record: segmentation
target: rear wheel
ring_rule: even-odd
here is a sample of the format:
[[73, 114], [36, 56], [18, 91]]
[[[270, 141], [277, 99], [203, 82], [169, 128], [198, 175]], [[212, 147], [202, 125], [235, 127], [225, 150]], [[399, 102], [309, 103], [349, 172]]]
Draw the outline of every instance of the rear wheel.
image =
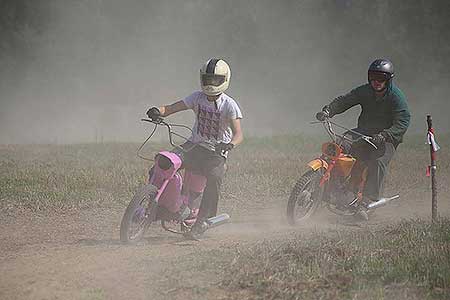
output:
[[291, 192], [287, 207], [287, 216], [289, 224], [294, 225], [309, 218], [314, 214], [318, 207], [324, 190], [319, 186], [321, 175], [322, 175], [320, 170], [315, 171], [311, 170], [302, 175], [295, 185]]
[[[120, 229], [120, 239], [122, 243], [133, 244], [141, 240], [148, 226], [151, 222], [156, 213], [151, 210], [156, 210], [156, 203], [153, 203], [157, 193], [157, 188], [150, 184], [148, 184], [138, 189], [132, 200], [129, 204], [122, 218]], [[151, 202], [150, 211], [146, 210]]]

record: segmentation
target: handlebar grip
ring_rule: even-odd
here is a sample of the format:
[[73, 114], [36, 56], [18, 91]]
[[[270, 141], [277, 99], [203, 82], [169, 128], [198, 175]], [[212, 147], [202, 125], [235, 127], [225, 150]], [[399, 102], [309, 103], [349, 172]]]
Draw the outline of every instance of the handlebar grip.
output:
[[142, 118], [141, 121], [150, 122], [156, 124], [164, 124], [164, 119], [161, 117], [156, 118], [158, 119], [147, 118], [149, 119]]

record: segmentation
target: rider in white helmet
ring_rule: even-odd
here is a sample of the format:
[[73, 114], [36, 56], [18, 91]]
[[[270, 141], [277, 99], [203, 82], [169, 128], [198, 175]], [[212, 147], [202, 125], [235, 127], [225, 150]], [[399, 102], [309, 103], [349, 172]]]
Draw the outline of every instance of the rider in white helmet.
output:
[[220, 95], [226, 90], [228, 89], [230, 81], [231, 75], [231, 71], [229, 66], [224, 60], [215, 58], [211, 58], [204, 64], [200, 70], [200, 80], [202, 91], [207, 95], [211, 97]]
[[225, 162], [229, 151], [242, 142], [243, 136], [240, 120], [242, 116], [240, 108], [234, 99], [224, 93], [229, 87], [231, 72], [229, 65], [222, 59], [216, 58], [211, 58], [200, 68], [200, 79], [201, 91], [197, 91], [183, 99], [172, 104], [159, 107], [153, 107], [148, 110], [147, 114], [149, 118], [154, 119], [165, 117], [177, 112], [189, 109], [193, 110], [196, 116], [193, 132], [185, 148], [189, 149], [194, 144], [193, 149], [183, 155], [185, 167], [200, 171], [207, 179], [206, 187], [204, 191], [197, 220], [191, 230], [193, 236], [203, 233], [205, 226], [205, 220], [216, 215], [222, 180], [225, 172]]

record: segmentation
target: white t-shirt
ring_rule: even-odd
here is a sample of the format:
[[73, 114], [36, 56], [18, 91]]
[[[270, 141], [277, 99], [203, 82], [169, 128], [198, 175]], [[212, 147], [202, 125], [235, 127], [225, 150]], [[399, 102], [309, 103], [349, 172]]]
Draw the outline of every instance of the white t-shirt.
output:
[[196, 116], [196, 120], [193, 129], [193, 134], [189, 140], [194, 143], [206, 142], [206, 143], [214, 145], [221, 142], [228, 143], [232, 140], [232, 136], [231, 121], [234, 119], [242, 119], [242, 114], [240, 108], [234, 99], [224, 93], [223, 92], [215, 102], [208, 101], [207, 95], [200, 91], [197, 91], [182, 100], [186, 106], [194, 111]]

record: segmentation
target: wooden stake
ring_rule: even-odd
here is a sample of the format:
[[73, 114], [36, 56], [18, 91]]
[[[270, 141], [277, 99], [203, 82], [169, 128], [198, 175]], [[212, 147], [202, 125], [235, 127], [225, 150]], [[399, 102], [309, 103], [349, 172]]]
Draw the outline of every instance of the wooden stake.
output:
[[[435, 151], [433, 143], [430, 143], [430, 156], [431, 160], [430, 171], [431, 180], [432, 196], [432, 220], [433, 222], [437, 221], [438, 214], [437, 209], [437, 192], [436, 171], [437, 167], [436, 166], [436, 151]], [[428, 135], [432, 134], [433, 136], [434, 134], [434, 129], [432, 125], [432, 119], [431, 115], [428, 115], [427, 118], [428, 131]]]

